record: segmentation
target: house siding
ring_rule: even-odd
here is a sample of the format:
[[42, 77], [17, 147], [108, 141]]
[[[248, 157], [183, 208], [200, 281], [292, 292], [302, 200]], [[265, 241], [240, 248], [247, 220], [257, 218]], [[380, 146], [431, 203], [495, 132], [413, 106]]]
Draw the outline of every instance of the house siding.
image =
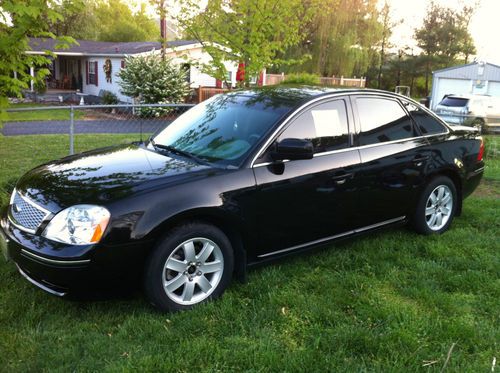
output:
[[[83, 85], [82, 90], [83, 93], [95, 96], [99, 96], [99, 93], [104, 90], [114, 93], [121, 102], [131, 103], [132, 99], [129, 97], [124, 95], [120, 92], [119, 79], [117, 75], [121, 69], [121, 66], [123, 58], [119, 57], [88, 57], [83, 59], [82, 68]], [[86, 69], [87, 63], [91, 63], [93, 62], [97, 62], [97, 85], [87, 83], [87, 73]], [[112, 79], [111, 83], [106, 81], [106, 75], [103, 68], [105, 61], [109, 58], [112, 66]]]
[[434, 110], [445, 94], [485, 94], [495, 96], [499, 94], [500, 90], [497, 89], [498, 83], [500, 83], [500, 66], [487, 63], [474, 63], [436, 71], [433, 74], [433, 79], [430, 108]]

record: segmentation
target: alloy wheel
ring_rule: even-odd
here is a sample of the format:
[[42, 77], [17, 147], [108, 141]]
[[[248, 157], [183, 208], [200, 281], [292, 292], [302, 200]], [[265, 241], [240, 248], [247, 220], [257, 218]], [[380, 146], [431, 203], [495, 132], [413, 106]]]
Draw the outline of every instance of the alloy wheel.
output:
[[172, 300], [178, 304], [185, 305], [190, 305], [198, 303], [210, 296], [221, 280], [224, 268], [224, 258], [220, 247], [212, 241], [206, 238], [199, 237], [190, 239], [177, 246], [172, 252], [165, 263], [162, 274], [162, 279], [163, 287], [167, 296]]
[[439, 185], [431, 192], [426, 202], [425, 217], [427, 225], [432, 231], [438, 231], [446, 225], [452, 214], [453, 206], [453, 193], [447, 185]]

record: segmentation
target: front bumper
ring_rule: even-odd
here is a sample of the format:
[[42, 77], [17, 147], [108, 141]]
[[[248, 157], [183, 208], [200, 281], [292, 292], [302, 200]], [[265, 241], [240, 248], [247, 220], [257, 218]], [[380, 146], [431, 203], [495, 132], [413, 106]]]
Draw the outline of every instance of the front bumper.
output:
[[0, 219], [0, 246], [6, 257], [14, 262], [22, 276], [38, 287], [54, 295], [63, 296], [72, 293], [93, 291], [112, 287], [126, 279], [134, 278], [133, 274], [140, 274], [143, 267], [142, 263], [147, 252], [142, 244], [123, 245], [119, 246], [87, 245], [78, 246], [61, 244], [42, 237], [21, 231], [9, 222], [4, 214]]

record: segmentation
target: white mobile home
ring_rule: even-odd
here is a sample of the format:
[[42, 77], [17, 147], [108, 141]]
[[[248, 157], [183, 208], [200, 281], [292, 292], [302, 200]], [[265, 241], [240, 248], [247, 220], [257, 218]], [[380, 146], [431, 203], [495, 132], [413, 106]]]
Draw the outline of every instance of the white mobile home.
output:
[[[51, 73], [47, 81], [48, 91], [60, 92], [79, 92], [88, 95], [86, 99], [91, 101], [101, 95], [104, 90], [114, 93], [121, 102], [132, 102], [132, 98], [123, 95], [120, 91], [118, 72], [124, 67], [125, 57], [149, 53], [160, 53], [161, 47], [160, 42], [104, 42], [77, 40], [78, 45], [73, 45], [68, 49], [56, 49], [56, 42], [52, 39], [30, 38], [30, 49], [26, 54], [46, 54], [46, 51], [51, 51], [55, 55], [49, 68]], [[186, 41], [180, 40], [168, 42], [166, 51], [167, 55], [173, 62], [183, 66], [188, 70], [189, 83], [192, 88], [202, 87], [215, 87], [219, 84], [216, 79], [200, 71], [195, 65], [199, 63], [210, 63], [211, 59], [210, 55], [203, 50], [203, 46], [199, 42], [191, 40]], [[230, 76], [229, 80], [233, 87], [236, 83], [236, 74], [238, 67], [236, 63], [229, 62], [225, 63]]]

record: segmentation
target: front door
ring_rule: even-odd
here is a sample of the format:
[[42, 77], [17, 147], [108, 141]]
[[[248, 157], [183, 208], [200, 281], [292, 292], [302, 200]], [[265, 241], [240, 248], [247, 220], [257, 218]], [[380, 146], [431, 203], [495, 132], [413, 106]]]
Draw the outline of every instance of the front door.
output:
[[256, 201], [256, 223], [258, 228], [257, 249], [257, 256], [263, 257], [297, 249], [302, 245], [346, 232], [354, 226], [353, 217], [357, 193], [354, 186], [356, 177], [356, 167], [360, 162], [358, 150], [350, 148], [348, 102], [342, 99], [328, 100], [309, 107], [290, 122], [277, 138], [278, 142], [286, 138], [310, 139], [314, 146], [314, 158], [307, 160], [295, 160], [276, 163], [270, 161], [266, 153], [257, 161], [254, 170], [258, 191]]

